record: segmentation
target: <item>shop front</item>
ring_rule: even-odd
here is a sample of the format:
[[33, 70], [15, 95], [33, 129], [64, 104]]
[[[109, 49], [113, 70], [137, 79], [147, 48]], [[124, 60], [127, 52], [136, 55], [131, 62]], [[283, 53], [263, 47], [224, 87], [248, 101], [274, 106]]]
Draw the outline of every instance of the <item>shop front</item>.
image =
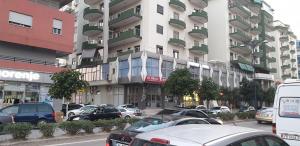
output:
[[51, 83], [51, 74], [46, 73], [42, 73], [27, 71], [23, 71], [7, 69], [0, 69], [0, 105], [1, 107], [9, 105], [16, 103], [29, 102], [37, 102], [42, 101], [49, 100], [48, 90]]

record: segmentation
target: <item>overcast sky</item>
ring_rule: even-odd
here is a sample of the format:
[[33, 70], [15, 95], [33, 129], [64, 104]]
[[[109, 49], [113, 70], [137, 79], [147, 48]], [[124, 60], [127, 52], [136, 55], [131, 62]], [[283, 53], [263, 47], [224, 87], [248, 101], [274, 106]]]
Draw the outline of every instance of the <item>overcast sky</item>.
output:
[[269, 4], [270, 4], [273, 9], [275, 10], [274, 15], [274, 20], [281, 20], [283, 23], [288, 24], [291, 26], [292, 31], [296, 34], [298, 39], [300, 39], [300, 19], [299, 14], [300, 16], [300, 11], [299, 7], [300, 5], [300, 0], [264, 0]]

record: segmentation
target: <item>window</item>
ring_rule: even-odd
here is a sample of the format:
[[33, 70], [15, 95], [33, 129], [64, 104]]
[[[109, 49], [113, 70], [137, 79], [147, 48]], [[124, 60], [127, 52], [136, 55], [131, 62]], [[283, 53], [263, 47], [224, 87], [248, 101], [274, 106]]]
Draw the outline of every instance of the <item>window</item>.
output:
[[199, 57], [196, 57], [195, 55], [194, 60], [195, 63], [199, 63], [200, 61]]
[[51, 109], [50, 105], [44, 104], [39, 104], [38, 107], [38, 112], [49, 112], [47, 113], [53, 112], [52, 107]]
[[191, 72], [192, 76], [193, 79], [198, 80], [199, 80], [200, 72], [200, 68], [198, 67], [191, 66], [189, 70]]
[[53, 34], [56, 34], [61, 35], [62, 33], [62, 21], [60, 20], [54, 19], [53, 22]]
[[163, 6], [159, 5], [157, 5], [157, 13], [164, 15], [162, 14], [164, 14], [164, 10]]
[[163, 34], [163, 26], [159, 25], [157, 25], [156, 28], [156, 32], [160, 34]]
[[207, 118], [209, 117], [205, 114], [199, 111], [187, 111], [185, 115], [186, 116], [188, 116], [200, 118]]
[[300, 110], [299, 112], [300, 106], [300, 98], [298, 97], [281, 97], [280, 99], [279, 112], [279, 116], [283, 117], [292, 118], [300, 118]]
[[175, 12], [174, 13], [174, 19], [178, 19], [177, 20], [179, 19], [179, 14]]
[[265, 145], [265, 143], [261, 137], [257, 137], [255, 138], [247, 139], [233, 144], [230, 146], [261, 146]]
[[200, 46], [200, 45], [199, 41], [195, 40], [194, 41], [194, 46]]
[[173, 31], [173, 38], [178, 39], [179, 39], [179, 32], [177, 31]]
[[159, 60], [154, 58], [148, 58], [146, 63], [146, 67], [148, 76], [157, 77], [159, 76]]
[[288, 146], [285, 142], [275, 137], [265, 137], [266, 143], [267, 141], [268, 146]]
[[173, 58], [179, 59], [179, 51], [175, 50], [173, 52]]
[[209, 124], [209, 123], [202, 120], [185, 120], [187, 121], [183, 121], [177, 124], [178, 125], [182, 125], [195, 124]]
[[32, 26], [32, 17], [28, 15], [23, 14], [11, 11], [9, 13], [9, 22], [10, 24], [14, 24], [25, 27], [31, 28]]
[[163, 52], [163, 47], [158, 45], [156, 47], [156, 52], [157, 54], [161, 54], [162, 56]]
[[108, 80], [109, 74], [109, 64], [103, 64], [102, 67], [102, 80]]
[[128, 76], [129, 68], [129, 64], [128, 60], [122, 60], [124, 61], [120, 61], [119, 64], [119, 78], [129, 77]]
[[167, 61], [163, 61], [162, 64], [162, 75], [164, 78], [168, 78], [173, 71], [173, 62]]
[[18, 112], [19, 106], [11, 106], [7, 107], [0, 111], [7, 114], [17, 114]]
[[140, 52], [140, 45], [134, 47], [135, 51], [136, 52]]
[[23, 104], [22, 106], [21, 104], [21, 109], [20, 113], [36, 113], [37, 112], [36, 105], [27, 104]]
[[142, 71], [142, 62], [141, 58], [134, 58], [131, 60], [132, 65], [132, 69], [131, 73], [132, 71], [132, 76], [140, 76], [140, 75]]

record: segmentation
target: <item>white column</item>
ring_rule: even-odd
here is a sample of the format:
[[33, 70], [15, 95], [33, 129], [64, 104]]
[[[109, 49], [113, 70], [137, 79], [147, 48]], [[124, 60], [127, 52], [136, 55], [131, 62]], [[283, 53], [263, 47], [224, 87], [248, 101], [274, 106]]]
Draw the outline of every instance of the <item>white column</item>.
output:
[[103, 41], [104, 45], [103, 43], [104, 48], [103, 53], [103, 62], [106, 63], [107, 63], [108, 55], [108, 48], [109, 32], [109, 4], [110, 0], [104, 0], [104, 15], [103, 19], [104, 17], [103, 22]]

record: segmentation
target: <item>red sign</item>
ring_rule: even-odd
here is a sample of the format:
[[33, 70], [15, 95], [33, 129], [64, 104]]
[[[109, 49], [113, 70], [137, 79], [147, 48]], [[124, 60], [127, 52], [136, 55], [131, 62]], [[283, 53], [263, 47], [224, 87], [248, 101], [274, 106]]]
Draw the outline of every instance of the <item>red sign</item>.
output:
[[146, 83], [159, 84], [164, 84], [166, 80], [166, 79], [158, 77], [148, 76], [147, 75], [145, 81]]

